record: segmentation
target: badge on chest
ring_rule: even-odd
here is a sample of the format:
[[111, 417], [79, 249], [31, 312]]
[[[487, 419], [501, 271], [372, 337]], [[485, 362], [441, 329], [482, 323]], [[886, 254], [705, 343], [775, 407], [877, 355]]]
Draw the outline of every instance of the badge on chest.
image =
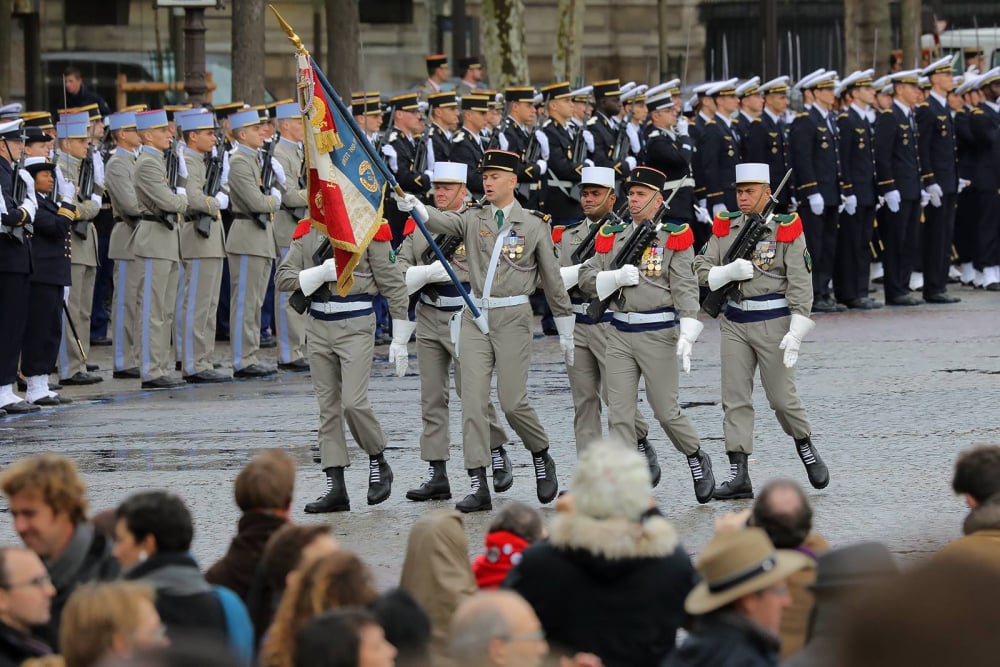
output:
[[752, 260], [754, 265], [763, 270], [769, 270], [775, 260], [777, 245], [777, 241], [771, 240], [758, 242], [752, 256]]
[[504, 237], [504, 243], [502, 247], [502, 254], [514, 262], [523, 256], [525, 248], [525, 237], [512, 230], [508, 235]]
[[655, 241], [643, 253], [640, 263], [640, 270], [642, 274], [651, 277], [658, 277], [662, 276], [663, 268], [664, 248], [659, 246]]

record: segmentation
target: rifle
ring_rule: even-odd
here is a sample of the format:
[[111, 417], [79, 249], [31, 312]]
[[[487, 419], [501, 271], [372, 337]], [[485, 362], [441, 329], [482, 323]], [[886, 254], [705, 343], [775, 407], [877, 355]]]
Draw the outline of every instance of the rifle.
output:
[[[13, 186], [12, 194], [15, 206], [19, 206], [22, 201], [26, 198], [27, 190], [27, 185], [20, 179], [19, 171], [23, 162], [23, 154], [16, 160], [12, 160]], [[29, 226], [26, 224], [24, 228], [20, 227], [3, 227], [2, 232], [8, 235], [19, 243], [23, 245], [25, 229]], [[12, 154], [5, 138], [4, 143], [9, 156], [12, 157]], [[22, 129], [22, 143], [24, 138]], [[32, 231], [29, 227], [28, 232]]]
[[575, 136], [574, 134], [571, 150], [571, 164], [576, 165], [582, 164], [586, 156], [586, 144], [584, 140], [584, 133], [586, 130], [586, 125], [584, 124], [578, 127]]
[[[172, 140], [164, 155], [166, 173], [168, 185], [172, 192], [176, 192], [178, 186], [179, 174], [176, 141]], [[182, 218], [179, 213], [165, 212], [161, 214], [161, 221], [172, 231]]]
[[630, 142], [627, 131], [627, 127], [632, 121], [633, 113], [629, 112], [626, 117], [619, 122], [618, 130], [614, 146], [612, 148], [609, 156], [613, 164], [617, 164], [623, 161], [628, 154], [630, 147]]
[[[328, 237], [324, 237], [319, 245], [313, 255], [313, 265], [318, 266], [322, 264], [328, 259], [334, 256], [333, 247]], [[301, 314], [305, 313], [311, 301], [311, 296], [307, 298], [300, 289], [295, 289], [289, 297], [288, 303], [297, 313]]]
[[[78, 179], [79, 185], [77, 193], [78, 199], [82, 202], [89, 201], [94, 193], [94, 150], [92, 145], [88, 145], [86, 156], [82, 160], [80, 166]], [[87, 240], [89, 233], [90, 220], [81, 220], [77, 219], [72, 226], [73, 231], [80, 239]]]
[[[206, 171], [205, 180], [203, 186], [203, 195], [214, 198], [220, 191], [222, 186], [221, 179], [223, 167], [223, 157], [219, 143], [217, 138], [216, 151], [206, 154], [204, 158]], [[195, 223], [195, 231], [204, 238], [209, 238], [211, 231], [211, 225], [214, 218], [208, 215], [200, 215]]]
[[608, 224], [616, 225], [621, 223], [621, 219], [617, 213], [612, 210], [602, 217], [598, 222], [593, 225], [588, 234], [578, 248], [572, 253], [571, 257], [573, 264], [580, 264], [586, 262], [594, 255], [596, 238], [601, 228]]
[[492, 150], [499, 149], [500, 145], [499, 139], [500, 135], [506, 132], [509, 127], [510, 121], [509, 113], [510, 111], [510, 104], [505, 102], [504, 109], [504, 113], [500, 122], [496, 128], [495, 127], [485, 150]]
[[[749, 215], [747, 224], [742, 228], [724, 258], [722, 264], [728, 264], [738, 259], [749, 259], [754, 251], [757, 244], [767, 232], [766, 221], [773, 211], [778, 202], [777, 197], [789, 179], [793, 169], [789, 169], [775, 191], [769, 196], [767, 205], [762, 213]], [[736, 283], [731, 282], [710, 292], [702, 302], [702, 309], [713, 318], [717, 318]]]
[[373, 144], [373, 148], [380, 152], [381, 147], [386, 144], [388, 138], [394, 128], [394, 123], [396, 111], [395, 105], [393, 106], [390, 112], [387, 121], [383, 124], [384, 129], [382, 129], [377, 133], [376, 140]]
[[428, 149], [427, 144], [432, 126], [429, 119], [424, 129], [416, 146], [416, 150], [413, 163], [413, 172], [417, 174], [423, 174], [427, 167], [427, 155]]
[[[276, 131], [269, 140], [266, 141], [263, 151], [261, 177], [261, 192], [268, 195], [273, 187], [275, 187], [275, 176], [272, 161], [275, 148], [280, 138], [280, 132]], [[266, 229], [270, 218], [270, 214], [259, 213], [255, 213], [251, 215], [262, 229]]]

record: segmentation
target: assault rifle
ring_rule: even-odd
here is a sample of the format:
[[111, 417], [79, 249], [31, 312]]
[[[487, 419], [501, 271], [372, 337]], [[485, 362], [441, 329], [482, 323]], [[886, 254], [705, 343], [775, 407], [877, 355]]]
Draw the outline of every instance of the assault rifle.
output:
[[[220, 192], [222, 187], [223, 155], [220, 140], [217, 136], [216, 150], [205, 155], [205, 178], [202, 191], [205, 196], [214, 198]], [[204, 238], [208, 238], [211, 233], [211, 225], [214, 218], [206, 214], [201, 214], [195, 222], [195, 231]]]
[[432, 126], [429, 120], [428, 120], [417, 144], [412, 169], [414, 173], [419, 175], [424, 173], [427, 169], [428, 149], [428, 142]]
[[[84, 202], [89, 201], [94, 193], [94, 187], [95, 183], [94, 176], [94, 151], [92, 145], [88, 145], [86, 156], [82, 160], [80, 166], [78, 179], [79, 183], [77, 194], [79, 201]], [[82, 220], [78, 219], [73, 223], [72, 228], [73, 232], [80, 238], [84, 240], [88, 238], [89, 232], [90, 220]]]
[[[266, 143], [263, 151], [261, 175], [261, 192], [266, 195], [270, 194], [271, 189], [275, 187], [275, 174], [272, 163], [275, 148], [280, 138], [280, 132], [275, 132], [272, 136]], [[251, 215], [262, 229], [266, 229], [270, 218], [270, 214], [260, 213], [255, 213]]]
[[505, 103], [504, 108], [504, 112], [500, 122], [497, 127], [493, 129], [488, 143], [485, 150], [494, 150], [500, 148], [500, 135], [506, 132], [510, 124], [510, 103]]
[[[319, 245], [313, 255], [313, 266], [318, 266], [324, 263], [328, 259], [334, 257], [334, 249], [328, 237], [324, 237]], [[301, 314], [305, 313], [312, 299], [312, 294], [308, 297], [299, 289], [295, 289], [289, 297], [288, 303], [297, 313]]]
[[[177, 142], [173, 139], [164, 155], [166, 172], [168, 185], [171, 191], [175, 193], [178, 186], [179, 176], [179, 169], [177, 151]], [[169, 212], [164, 212], [161, 217], [162, 222], [172, 231], [180, 221], [182, 217], [179, 213]]]
[[571, 257], [573, 264], [580, 264], [590, 259], [593, 255], [595, 251], [595, 245], [597, 236], [601, 228], [608, 224], [616, 225], [621, 223], [621, 218], [617, 215], [615, 211], [609, 211], [606, 215], [601, 218], [591, 229], [578, 248], [572, 253]]
[[615, 143], [612, 148], [609, 156], [612, 164], [617, 164], [624, 161], [631, 146], [627, 131], [628, 126], [632, 121], [633, 115], [631, 111], [624, 119], [620, 120], [616, 137]]
[[[23, 152], [20, 158], [12, 161], [13, 185], [13, 189], [12, 193], [15, 207], [19, 207], [26, 197], [27, 187], [20, 177], [19, 172], [24, 161]], [[27, 224], [23, 227], [3, 227], [1, 231], [23, 245], [25, 230], [28, 226]], [[9, 156], [12, 156], [10, 148], [4, 138], [4, 144]], [[23, 134], [24, 130], [22, 128], [22, 143], [25, 138]], [[28, 232], [32, 231], [29, 227]]]

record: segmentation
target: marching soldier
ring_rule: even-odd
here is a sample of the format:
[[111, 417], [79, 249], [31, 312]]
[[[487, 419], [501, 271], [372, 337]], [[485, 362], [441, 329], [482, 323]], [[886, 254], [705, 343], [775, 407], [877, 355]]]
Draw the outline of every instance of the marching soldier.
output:
[[620, 81], [615, 79], [594, 83], [592, 92], [595, 105], [594, 113], [587, 122], [586, 126], [593, 137], [593, 147], [589, 152], [589, 156], [595, 166], [609, 167], [614, 169], [619, 179], [623, 179], [636, 165], [635, 157], [628, 155], [628, 150], [622, 151], [620, 156], [614, 155], [620, 132], [627, 131], [621, 124], [624, 120], [618, 117], [622, 110]]
[[425, 57], [425, 64], [428, 77], [418, 88], [418, 94], [420, 99], [424, 101], [428, 101], [432, 95], [443, 92], [442, 86], [448, 79], [450, 75], [450, 69], [446, 54], [433, 54]]
[[724, 265], [726, 253], [751, 214], [762, 212], [768, 201], [770, 176], [767, 164], [747, 164], [737, 165], [736, 178], [739, 211], [716, 216], [712, 238], [693, 263], [701, 283], [714, 290], [730, 285], [735, 287], [725, 307], [721, 321], [722, 396], [724, 415], [723, 427], [730, 466], [729, 476], [715, 489], [714, 498], [722, 500], [754, 497], [747, 461], [753, 450], [753, 377], [758, 366], [767, 398], [783, 430], [794, 439], [796, 449], [813, 487], [824, 488], [829, 484], [829, 472], [811, 441], [811, 428], [795, 389], [793, 367], [797, 359], [801, 341], [815, 324], [809, 317], [813, 292], [811, 276], [812, 265], [798, 214], [772, 215], [765, 221], [767, 232], [754, 250], [752, 260], [739, 259]]
[[732, 79], [712, 85], [705, 91], [706, 99], [711, 99], [715, 112], [714, 118], [705, 123], [698, 149], [704, 177], [706, 208], [714, 217], [719, 211], [735, 209], [735, 190], [729, 179], [735, 167], [741, 160], [740, 151], [742, 127], [738, 120], [731, 117], [738, 107], [735, 85], [738, 79]]
[[307, 301], [306, 339], [312, 380], [320, 409], [319, 441], [322, 467], [326, 476], [326, 489], [323, 495], [305, 506], [306, 513], [322, 513], [350, 511], [350, 502], [344, 479], [344, 470], [350, 463], [344, 432], [345, 421], [356, 443], [369, 455], [369, 481], [367, 499], [369, 506], [381, 503], [390, 497], [393, 473], [384, 456], [386, 438], [367, 398], [374, 347], [375, 320], [372, 299], [377, 292], [387, 297], [393, 320], [393, 341], [390, 358], [397, 357], [397, 376], [406, 373], [406, 345], [414, 326], [406, 320], [407, 300], [402, 273], [394, 263], [391, 247], [391, 231], [385, 223], [375, 235], [354, 271], [354, 282], [349, 295], [342, 297], [335, 292], [337, 276], [335, 261], [332, 256], [317, 265], [315, 261], [317, 251], [328, 244], [306, 218], [297, 228], [288, 252], [276, 273], [276, 288], [286, 292], [300, 291]]
[[[427, 173], [416, 170], [417, 154], [418, 150], [426, 151], [426, 146], [419, 148], [418, 143], [421, 139], [424, 126], [420, 111], [420, 105], [416, 93], [409, 93], [394, 97], [389, 100], [394, 126], [381, 148], [382, 153], [399, 186], [406, 192], [421, 197], [425, 197], [430, 185]], [[408, 215], [398, 210], [393, 198], [389, 197], [385, 199], [385, 212], [393, 233], [394, 247], [403, 241], [404, 228]]]
[[480, 133], [486, 126], [486, 114], [488, 110], [488, 97], [476, 95], [466, 95], [461, 101], [463, 124], [459, 131], [454, 134], [450, 151], [450, 161], [466, 165], [468, 170], [467, 183], [468, 190], [472, 197], [477, 200], [483, 197], [483, 180], [480, 166], [483, 160], [485, 147]]
[[705, 157], [703, 153], [706, 127], [714, 122], [716, 110], [714, 99], [706, 94], [707, 90], [715, 85], [715, 82], [706, 82], [694, 88], [691, 106], [695, 114], [689, 130], [695, 152], [692, 164], [692, 173], [696, 182], [695, 193], [697, 205], [708, 214], [707, 191], [706, 179], [704, 171]]
[[[785, 113], [788, 108], [789, 77], [782, 76], [764, 83], [759, 89], [764, 101], [763, 109], [758, 117], [760, 122], [751, 124], [746, 132], [743, 157], [746, 162], [768, 164], [773, 181], [771, 185], [773, 191], [790, 166], [788, 138], [788, 128], [785, 122]], [[790, 188], [786, 188], [778, 195], [780, 212], [787, 211], [790, 200]]]
[[[549, 440], [527, 397], [526, 385], [532, 345], [532, 313], [528, 298], [540, 280], [553, 313], [567, 363], [572, 364], [574, 317], [562, 282], [546, 215], [522, 209], [514, 197], [519, 156], [508, 151], [487, 150], [483, 165], [484, 188], [489, 205], [475, 205], [460, 213], [429, 209], [428, 228], [433, 232], [459, 236], [464, 239], [474, 300], [489, 323], [489, 334], [480, 332], [468, 311], [463, 316], [460, 340], [462, 384], [463, 438], [465, 464], [472, 482], [472, 492], [455, 506], [464, 513], [492, 509], [492, 502], [486, 480], [486, 466], [491, 465], [488, 430], [488, 407], [492, 374], [495, 368], [501, 407], [507, 419], [532, 454], [539, 502], [550, 503], [559, 491], [555, 463], [549, 453]], [[416, 198], [409, 194], [399, 203], [402, 210], [418, 209], [419, 215], [427, 215], [427, 210]], [[565, 85], [567, 104], [569, 88]]]
[[645, 249], [638, 266], [628, 263], [619, 269], [610, 269], [611, 264], [637, 231], [640, 223], [654, 219], [663, 202], [664, 173], [649, 167], [637, 167], [626, 181], [629, 209], [634, 224], [613, 227], [614, 241], [599, 248], [593, 257], [579, 269], [579, 286], [585, 292], [600, 299], [613, 297], [611, 326], [607, 333], [606, 365], [610, 432], [625, 443], [636, 441], [637, 396], [640, 376], [645, 379], [647, 396], [655, 417], [677, 450], [686, 456], [693, 481], [697, 502], [704, 503], [711, 499], [715, 484], [710, 458], [701, 450], [698, 436], [689, 419], [680, 410], [678, 399], [678, 363], [689, 371], [691, 349], [703, 326], [697, 321], [698, 289], [692, 266], [694, 235], [689, 225], [665, 225]]
[[[549, 147], [546, 187], [544, 195], [545, 210], [551, 217], [554, 225], [572, 224], [582, 218], [582, 210], [578, 200], [573, 193], [574, 186], [579, 183], [582, 164], [574, 164], [573, 153], [575, 134], [571, 135], [568, 124], [573, 116], [573, 105], [569, 83], [561, 82], [542, 88], [542, 94], [545, 101], [549, 120], [544, 126], [543, 131]], [[583, 127], [578, 127], [575, 132], [586, 133]]]
[[439, 160], [444, 161], [450, 161], [451, 143], [454, 132], [458, 129], [459, 121], [458, 104], [454, 92], [433, 93], [428, 99], [430, 113], [431, 125], [428, 132], [426, 150], [427, 150], [426, 169], [431, 171], [435, 162]]
[[664, 173], [666, 178], [664, 191], [669, 199], [674, 189], [679, 191], [673, 198], [665, 215], [672, 223], [694, 222], [694, 180], [691, 176], [691, 161], [693, 153], [689, 133], [688, 121], [679, 115], [674, 99], [668, 90], [648, 98], [647, 103], [651, 120], [651, 129], [647, 137], [644, 158], [645, 165]]
[[[420, 295], [415, 307], [416, 317], [417, 356], [420, 370], [422, 429], [420, 441], [421, 457], [429, 463], [428, 477], [418, 488], [409, 490], [406, 495], [409, 500], [420, 501], [451, 498], [450, 484], [447, 477], [446, 463], [449, 458], [448, 414], [450, 370], [454, 362], [456, 394], [462, 399], [461, 368], [456, 345], [451, 332], [452, 323], [459, 328], [464, 302], [445, 270], [436, 259], [426, 263], [424, 258], [429, 251], [429, 245], [421, 232], [411, 228], [397, 256], [405, 275], [408, 293]], [[435, 207], [443, 211], [462, 211], [465, 204], [467, 167], [462, 163], [436, 162], [433, 180]], [[492, 471], [494, 491], [498, 493], [508, 490], [513, 483], [510, 460], [504, 448], [508, 440], [491, 400], [487, 408], [488, 412]], [[469, 290], [469, 271], [464, 244], [459, 243], [449, 261], [465, 288]]]
[[523, 207], [536, 208], [540, 205], [542, 184], [547, 170], [547, 158], [549, 151], [546, 135], [536, 128], [537, 112], [533, 103], [535, 93], [533, 87], [508, 87], [504, 94], [508, 109], [509, 123], [505, 131], [498, 139], [499, 149], [517, 153], [522, 156], [518, 174], [517, 198]]

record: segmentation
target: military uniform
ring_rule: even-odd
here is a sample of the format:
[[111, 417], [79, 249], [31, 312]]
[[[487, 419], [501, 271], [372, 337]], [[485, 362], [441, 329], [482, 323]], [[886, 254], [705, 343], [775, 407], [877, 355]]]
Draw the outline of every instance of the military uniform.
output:
[[[842, 213], [838, 231], [837, 250], [833, 277], [836, 300], [851, 307], [864, 307], [871, 304], [868, 298], [870, 251], [873, 235], [877, 201], [872, 129], [866, 109], [861, 109], [853, 104], [837, 117], [840, 162], [844, 181], [857, 202], [854, 214], [849, 214], [846, 210]], [[869, 80], [861, 85], [871, 85]]]
[[[389, 134], [381, 149], [385, 162], [393, 174], [398, 184], [405, 192], [416, 195], [422, 199], [426, 198], [430, 183], [427, 173], [416, 171], [415, 166], [419, 142], [423, 138], [419, 135], [411, 136], [397, 126]], [[393, 233], [393, 243], [396, 247], [404, 238], [403, 230], [409, 215], [398, 210], [395, 201], [392, 197], [387, 197], [384, 202], [384, 211]], [[402, 110], [414, 112], [419, 110], [417, 95], [411, 93], [390, 98], [389, 105], [396, 111]], [[425, 145], [418, 150], [427, 150]]]
[[[972, 180], [972, 187], [978, 211], [975, 215], [976, 223], [974, 232], [975, 248], [973, 255], [973, 265], [982, 276], [980, 285], [991, 291], [1000, 290], [1000, 226], [997, 219], [997, 212], [1000, 208], [1000, 107], [997, 100], [981, 102], [972, 112], [970, 120], [970, 130], [976, 139], [979, 147]], [[983, 86], [996, 82], [1000, 75], [991, 75], [977, 84]]]
[[[517, 173], [518, 181], [516, 196], [523, 207], [532, 208], [539, 208], [541, 204], [541, 195], [549, 153], [549, 148], [547, 140], [542, 132], [533, 128], [519, 125], [510, 118], [510, 122], [498, 139], [499, 149], [517, 153], [523, 157]], [[505, 103], [532, 101], [534, 95], [534, 89], [530, 87], [515, 87], [505, 89]], [[537, 149], [531, 149], [532, 155], [528, 156], [529, 148], [533, 145], [537, 145]], [[535, 158], [529, 162], [529, 157]]]
[[[579, 183], [582, 166], [572, 163], [574, 136], [568, 127], [550, 119], [543, 127], [549, 149], [544, 195], [544, 211], [550, 215], [556, 224], [562, 224], [574, 222], [582, 218], [582, 210], [573, 188]], [[570, 97], [569, 83], [559, 83], [542, 88], [543, 98], [547, 101]], [[575, 127], [574, 132], [584, 132], [584, 127]]]
[[[294, 230], [300, 220], [308, 215], [308, 194], [305, 183], [298, 180], [304, 164], [303, 149], [295, 143], [282, 138], [275, 148], [275, 156], [281, 165], [288, 179], [280, 208], [274, 215], [274, 233], [280, 256], [279, 263], [285, 256], [290, 246]], [[288, 305], [288, 295], [277, 289], [274, 304], [278, 344], [278, 361], [281, 366], [294, 368], [296, 364], [304, 364], [299, 369], [304, 370], [305, 343], [304, 336], [305, 318]]]
[[[772, 180], [772, 192], [778, 185], [790, 166], [788, 130], [783, 118], [778, 117], [765, 107], [758, 119], [746, 128], [742, 154], [743, 161], [768, 164]], [[779, 204], [786, 208], [790, 202], [792, 188], [786, 187], [779, 195]], [[767, 89], [768, 92], [780, 92], [773, 89]]]
[[691, 176], [691, 160], [693, 151], [689, 137], [678, 135], [667, 128], [654, 128], [648, 134], [643, 163], [647, 166], [657, 169], [665, 174], [667, 180], [664, 186], [664, 197], [670, 199], [674, 189], [679, 190], [671, 201], [667, 211], [666, 217], [675, 222], [694, 222], [694, 180]]
[[[468, 180], [467, 184], [468, 190], [473, 199], [481, 199], [484, 193], [483, 186], [483, 180], [481, 166], [484, 154], [484, 145], [479, 136], [463, 126], [453, 137], [449, 161], [465, 164], [468, 168]], [[468, 98], [462, 104], [465, 109]], [[482, 98], [484, 105], [486, 98]]]
[[[140, 317], [138, 312], [139, 300], [138, 286], [142, 273], [140, 263], [136, 261], [130, 240], [142, 214], [134, 186], [134, 177], [136, 156], [130, 151], [117, 147], [106, 165], [106, 185], [115, 218], [109, 245], [109, 259], [115, 262], [114, 280], [113, 327], [113, 371], [121, 376], [135, 372], [134, 377], [138, 377], [139, 356], [139, 343], [137, 332]], [[131, 122], [134, 127], [134, 118]]]

